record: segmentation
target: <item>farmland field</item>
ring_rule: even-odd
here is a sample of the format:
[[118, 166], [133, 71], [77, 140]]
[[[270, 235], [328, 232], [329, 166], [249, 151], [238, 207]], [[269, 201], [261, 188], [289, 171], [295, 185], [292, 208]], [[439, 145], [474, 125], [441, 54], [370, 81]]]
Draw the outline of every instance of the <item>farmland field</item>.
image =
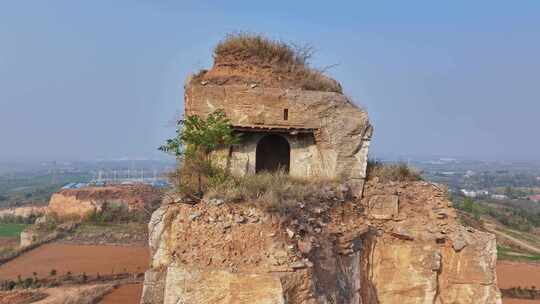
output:
[[87, 245], [73, 245], [65, 244], [51, 243], [39, 247], [24, 254], [14, 260], [0, 266], [0, 279], [13, 279], [20, 275], [23, 277], [33, 276], [34, 271], [38, 277], [47, 277], [52, 270], [56, 270], [60, 274], [64, 274], [68, 272], [75, 274], [80, 274], [85, 273], [89, 275], [119, 273], [123, 272], [138, 273], [144, 272], [147, 269], [149, 261], [149, 251], [147, 247], [139, 246], [109, 246]]
[[20, 233], [28, 226], [25, 224], [20, 224], [8, 223], [6, 224], [0, 224], [0, 238], [18, 238]]
[[[498, 285], [500, 288], [507, 289], [515, 287], [529, 288], [533, 286], [540, 286], [540, 265], [532, 263], [522, 263], [503, 261], [499, 261], [497, 265], [497, 269]], [[540, 300], [512, 299], [503, 298], [503, 304], [540, 304]]]
[[121, 286], [109, 294], [105, 296], [100, 304], [116, 304], [120, 303], [127, 304], [138, 304], [140, 301], [142, 290], [142, 284], [129, 284]]

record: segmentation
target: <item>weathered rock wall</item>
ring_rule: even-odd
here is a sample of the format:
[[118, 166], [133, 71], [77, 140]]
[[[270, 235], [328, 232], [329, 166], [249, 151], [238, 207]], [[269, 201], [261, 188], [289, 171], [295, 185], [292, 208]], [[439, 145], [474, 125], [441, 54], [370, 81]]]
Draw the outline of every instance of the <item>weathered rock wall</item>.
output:
[[237, 204], [219, 204], [204, 202], [194, 205], [166, 203], [154, 213], [149, 226], [151, 233], [149, 243], [152, 250], [151, 270], [146, 274], [142, 303], [203, 303], [310, 303], [314, 304], [347, 303], [424, 303], [429, 304], [456, 303], [464, 304], [473, 303], [492, 304], [501, 303], [495, 275], [496, 249], [495, 236], [458, 225], [455, 211], [447, 199], [444, 190], [424, 182], [382, 184], [371, 180], [367, 184], [362, 201], [347, 201], [329, 198], [328, 202], [297, 202], [297, 208], [282, 214], [269, 213], [249, 203]]
[[[291, 168], [298, 167], [298, 175], [303, 177], [307, 170], [314, 175], [333, 178], [342, 177], [351, 180], [364, 180], [365, 176], [368, 150], [372, 132], [367, 113], [351, 103], [348, 98], [339, 93], [252, 87], [237, 85], [203, 85], [195, 83], [187, 83], [185, 90], [185, 115], [198, 115], [203, 117], [219, 109], [223, 109], [233, 125], [238, 126], [302, 127], [315, 129], [314, 142], [308, 143], [291, 134], [286, 136], [296, 154], [296, 162], [291, 164]], [[250, 173], [255, 162], [252, 154], [254, 149], [249, 149], [252, 142], [248, 141], [234, 153], [230, 165], [235, 172]], [[283, 118], [285, 108], [288, 112], [287, 119]]]
[[380, 303], [497, 303], [501, 303], [500, 294], [496, 284], [496, 249], [495, 236], [470, 228], [465, 228], [458, 223], [456, 212], [447, 198], [446, 192], [435, 185], [423, 182], [382, 184], [370, 181], [366, 186], [362, 203], [365, 207], [370, 224], [377, 229], [377, 235], [370, 238], [370, 254], [365, 261], [368, 268], [367, 279], [372, 285], [371, 291]]
[[52, 195], [49, 204], [49, 212], [56, 214], [61, 217], [72, 216], [78, 216], [82, 218], [87, 216], [97, 211], [100, 211], [101, 209], [102, 202], [98, 202], [91, 200], [79, 200], [76, 196], [68, 195], [61, 193], [56, 193]]
[[[322, 158], [320, 153], [316, 146], [314, 137], [310, 134], [291, 135], [287, 134], [280, 134], [290, 143], [290, 166], [289, 175], [304, 178], [325, 176], [324, 171], [325, 166], [322, 163]], [[257, 134], [244, 134], [242, 137], [242, 144], [232, 148], [232, 153], [229, 153], [229, 149], [222, 149], [214, 152], [213, 159], [223, 167], [226, 167], [233, 174], [237, 176], [242, 176], [246, 174], [256, 174], [256, 151], [258, 141], [266, 135], [259, 133]]]

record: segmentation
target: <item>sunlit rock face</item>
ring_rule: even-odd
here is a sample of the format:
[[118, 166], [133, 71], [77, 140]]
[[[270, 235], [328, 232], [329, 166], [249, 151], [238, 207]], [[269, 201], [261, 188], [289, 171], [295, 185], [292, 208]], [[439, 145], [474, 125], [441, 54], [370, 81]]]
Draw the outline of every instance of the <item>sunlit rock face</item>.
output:
[[261, 140], [270, 135], [285, 138], [290, 154], [287, 162], [291, 176], [307, 178], [311, 177], [340, 178], [346, 179], [360, 191], [366, 176], [367, 157], [373, 129], [366, 112], [355, 105], [344, 95], [332, 92], [293, 90], [280, 88], [239, 85], [204, 85], [195, 81], [186, 84], [185, 95], [185, 115], [196, 115], [204, 117], [217, 110], [223, 110], [236, 131], [242, 135], [240, 143], [231, 148], [227, 147], [216, 153], [216, 159], [221, 159], [223, 164], [234, 174], [241, 175], [257, 172], [257, 163], [266, 156], [261, 154]]
[[150, 244], [153, 254], [151, 269], [147, 273], [141, 303], [311, 303], [315, 304], [346, 303], [461, 303], [501, 303], [495, 272], [496, 248], [494, 235], [461, 226], [456, 219], [456, 213], [448, 200], [444, 189], [426, 182], [381, 183], [375, 180], [366, 182], [363, 198], [342, 201], [331, 198], [327, 201], [302, 204], [291, 215], [269, 213], [248, 202], [216, 205], [204, 201], [196, 205], [168, 203], [155, 212], [150, 225]]

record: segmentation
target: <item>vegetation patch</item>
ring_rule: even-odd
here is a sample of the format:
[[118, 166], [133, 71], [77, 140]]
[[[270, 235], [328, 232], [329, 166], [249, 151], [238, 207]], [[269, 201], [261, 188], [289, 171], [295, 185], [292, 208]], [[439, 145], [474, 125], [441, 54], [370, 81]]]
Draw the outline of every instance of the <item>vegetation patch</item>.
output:
[[51, 195], [61, 189], [65, 184], [75, 181], [86, 182], [91, 179], [90, 173], [55, 173], [54, 179], [51, 173], [26, 173], [0, 174], [0, 207], [16, 207], [30, 204], [37, 205], [45, 205], [49, 202]]
[[18, 238], [21, 232], [28, 226], [27, 224], [7, 223], [2, 223], [4, 224], [0, 224], [0, 237], [17, 238]]
[[116, 245], [120, 244], [125, 245], [129, 244], [138, 245], [144, 245], [147, 241], [147, 224], [140, 222], [119, 223], [109, 222], [102, 222], [98, 223], [88, 222], [83, 222], [72, 233], [61, 240], [62, 243], [75, 244], [101, 244]]
[[249, 201], [259, 203], [258, 205], [270, 212], [281, 212], [285, 213], [297, 207], [299, 202], [318, 202], [334, 198], [338, 196], [343, 196], [342, 192], [346, 192], [345, 197], [349, 193], [348, 188], [344, 188], [341, 192], [337, 189], [341, 185], [337, 180], [317, 179], [313, 178], [309, 179], [294, 178], [282, 170], [275, 172], [265, 172], [257, 174], [240, 177], [230, 177], [220, 183], [211, 185], [208, 190], [206, 196], [207, 199], [221, 199], [229, 203]]
[[[32, 276], [25, 277], [19, 276], [14, 280], [0, 280], [0, 291], [22, 290], [44, 288], [51, 288], [68, 285], [81, 285], [92, 284], [115, 283], [137, 283], [141, 282], [144, 276], [144, 273], [131, 273], [125, 272], [109, 274], [103, 274], [89, 275], [85, 273], [77, 274], [70, 272], [61, 275], [54, 269], [52, 269], [48, 276], [40, 277], [34, 272]], [[45, 297], [39, 297], [42, 299]]]
[[232, 128], [222, 111], [218, 110], [204, 119], [195, 116], [191, 116], [180, 122], [177, 131], [177, 137], [169, 140], [159, 149], [179, 157], [179, 164], [177, 170], [171, 173], [171, 181], [176, 187], [177, 192], [196, 202], [200, 201], [203, 197], [209, 200], [216, 199], [229, 203], [246, 202], [257, 202], [268, 211], [286, 212], [302, 202], [346, 197], [350, 194], [350, 190], [336, 180], [319, 179], [315, 178], [305, 179], [292, 177], [284, 171], [266, 172], [239, 177], [230, 175], [226, 170], [215, 163], [215, 155], [211, 153], [222, 147], [230, 146], [239, 140], [233, 133]]
[[238, 143], [239, 137], [233, 133], [232, 125], [225, 115], [224, 110], [217, 110], [209, 115], [205, 120], [196, 115], [192, 115], [183, 120], [180, 120], [177, 125], [177, 137], [167, 140], [165, 144], [159, 147], [159, 150], [176, 156], [179, 161], [179, 164], [176, 170], [170, 174], [170, 180], [179, 192], [199, 200], [210, 185], [223, 182], [228, 177], [226, 171], [216, 165], [212, 153], [218, 149]]
[[379, 161], [369, 160], [367, 166], [367, 178], [370, 180], [376, 178], [378, 178], [380, 182], [399, 182], [414, 181], [418, 181], [422, 180], [421, 173], [404, 163], [391, 164], [383, 163]]
[[[534, 205], [529, 201], [529, 207], [515, 205], [509, 206], [496, 203], [489, 201], [478, 199], [473, 199], [468, 197], [464, 197], [460, 195], [453, 195], [451, 199], [454, 203], [456, 208], [472, 216], [479, 221], [483, 217], [488, 217], [494, 219], [501, 224], [511, 229], [525, 233], [526, 232], [532, 232], [540, 226], [540, 211], [533, 209]], [[520, 239], [524, 235], [536, 240], [536, 237], [531, 234], [521, 234]]]
[[501, 289], [501, 292], [503, 296], [503, 298], [511, 298], [524, 299], [535, 300], [540, 299], [540, 290], [539, 288], [538, 290], [536, 286], [527, 287], [523, 287], [519, 286], [520, 287], [515, 287], [507, 289]]
[[305, 48], [294, 47], [282, 41], [272, 40], [262, 35], [248, 33], [242, 32], [243, 33], [228, 34], [226, 38], [218, 43], [214, 50], [214, 54], [216, 61], [222, 58], [233, 57], [238, 60], [250, 60], [249, 64], [256, 64], [263, 65], [268, 64], [288, 66], [298, 66], [305, 67], [312, 54], [311, 48]]
[[[317, 69], [310, 67], [309, 62], [314, 53], [314, 48], [308, 45], [302, 45], [292, 44], [277, 40], [273, 40], [260, 34], [242, 32], [227, 35], [225, 39], [219, 42], [214, 50], [214, 69], [223, 68], [239, 72], [238, 76], [234, 73], [217, 82], [224, 83], [234, 82], [237, 78], [248, 75], [260, 79], [250, 79], [250, 81], [261, 82], [272, 80], [276, 83], [301, 89], [342, 93], [342, 89], [338, 82], [324, 75], [325, 69]], [[193, 77], [197, 80], [213, 80], [212, 71], [202, 71]]]
[[527, 252], [521, 252], [524, 250], [519, 250], [505, 246], [501, 245], [497, 245], [497, 258], [500, 260], [514, 261], [525, 262], [536, 262], [540, 261], [540, 255], [536, 254], [532, 254]]

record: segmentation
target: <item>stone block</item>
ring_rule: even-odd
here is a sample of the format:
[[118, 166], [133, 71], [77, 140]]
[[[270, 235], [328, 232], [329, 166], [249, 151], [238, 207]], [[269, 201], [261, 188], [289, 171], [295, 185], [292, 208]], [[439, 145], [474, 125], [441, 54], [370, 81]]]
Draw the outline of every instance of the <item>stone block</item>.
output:
[[393, 219], [398, 216], [399, 210], [399, 199], [397, 195], [375, 195], [369, 199], [368, 207], [369, 211], [369, 217], [376, 219], [381, 219], [388, 220]]
[[243, 304], [285, 304], [284, 293], [279, 277], [269, 274], [250, 274], [232, 273], [227, 271], [213, 270], [188, 270], [182, 267], [168, 266], [165, 290], [164, 304], [175, 304], [179, 303], [188, 304], [228, 304], [232, 303]]

